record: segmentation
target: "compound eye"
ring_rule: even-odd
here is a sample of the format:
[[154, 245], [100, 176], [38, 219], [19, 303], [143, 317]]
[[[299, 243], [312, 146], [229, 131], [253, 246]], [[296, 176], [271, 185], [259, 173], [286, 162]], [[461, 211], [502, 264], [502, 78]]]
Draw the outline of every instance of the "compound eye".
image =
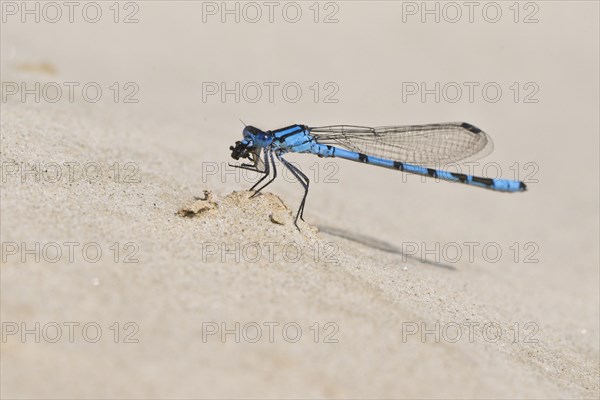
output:
[[261, 131], [258, 129], [252, 126], [246, 126], [243, 131], [243, 134], [251, 136], [259, 134]]

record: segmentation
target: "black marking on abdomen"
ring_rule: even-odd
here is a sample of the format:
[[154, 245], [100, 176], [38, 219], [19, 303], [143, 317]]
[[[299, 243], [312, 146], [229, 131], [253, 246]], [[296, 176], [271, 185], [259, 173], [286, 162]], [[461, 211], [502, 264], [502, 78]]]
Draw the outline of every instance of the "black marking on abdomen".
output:
[[493, 179], [489, 178], [479, 177], [475, 177], [475, 175], [472, 179], [473, 182], [476, 182], [484, 184], [488, 186], [493, 186], [494, 184], [494, 183]]
[[437, 176], [437, 171], [434, 169], [428, 168], [427, 171], [428, 176], [436, 178]]
[[358, 153], [359, 157], [359, 161], [364, 162], [368, 162], [368, 156], [362, 153]]
[[398, 161], [394, 161], [393, 163], [393, 167], [398, 170], [403, 171], [404, 171], [404, 167], [403, 163]]
[[527, 190], [526, 184], [522, 182], [520, 182], [519, 185], [519, 189], [524, 191]]
[[464, 183], [465, 182], [467, 181], [467, 175], [459, 173], [451, 173], [452, 176], [456, 177], [459, 181]]
[[472, 132], [477, 134], [481, 132], [481, 129], [478, 128], [468, 123], [462, 123], [461, 126], [462, 127]]
[[[327, 149], [328, 153], [326, 156], [327, 157], [335, 157], [335, 148], [333, 146], [329, 145], [325, 145]], [[319, 157], [324, 157], [323, 155], [319, 155]]]

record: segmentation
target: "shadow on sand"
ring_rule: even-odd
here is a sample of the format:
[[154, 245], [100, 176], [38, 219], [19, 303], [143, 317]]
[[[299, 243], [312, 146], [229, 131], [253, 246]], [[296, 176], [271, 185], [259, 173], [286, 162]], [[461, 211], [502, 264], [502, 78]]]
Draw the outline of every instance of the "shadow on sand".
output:
[[401, 249], [391, 244], [378, 239], [332, 227], [317, 225], [319, 231], [326, 234], [339, 237], [348, 240], [379, 250], [394, 254], [401, 255], [405, 261], [407, 259], [432, 266], [449, 270], [456, 271], [456, 267], [447, 264], [439, 263], [427, 260], [424, 260], [420, 257], [404, 253]]

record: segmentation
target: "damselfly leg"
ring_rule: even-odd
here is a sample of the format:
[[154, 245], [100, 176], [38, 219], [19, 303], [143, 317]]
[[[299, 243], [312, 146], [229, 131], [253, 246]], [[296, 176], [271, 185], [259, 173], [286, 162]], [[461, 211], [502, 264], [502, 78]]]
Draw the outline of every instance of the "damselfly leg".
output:
[[309, 181], [308, 177], [292, 164], [286, 161], [281, 155], [277, 155], [278, 158], [287, 169], [293, 174], [303, 187], [305, 191], [304, 195], [296, 215], [294, 222], [295, 226], [300, 229], [297, 224], [298, 217], [304, 222], [303, 215], [304, 207], [305, 205], [309, 187]]
[[[262, 180], [264, 180], [269, 173], [269, 163], [273, 168], [273, 176], [268, 182], [258, 189], [256, 191], [250, 198], [254, 197], [275, 180], [277, 176], [277, 170], [273, 155], [273, 151], [270, 149], [265, 149], [265, 162], [266, 170], [265, 175], [249, 190], [253, 190]], [[267, 154], [269, 156], [270, 162], [267, 158]]]

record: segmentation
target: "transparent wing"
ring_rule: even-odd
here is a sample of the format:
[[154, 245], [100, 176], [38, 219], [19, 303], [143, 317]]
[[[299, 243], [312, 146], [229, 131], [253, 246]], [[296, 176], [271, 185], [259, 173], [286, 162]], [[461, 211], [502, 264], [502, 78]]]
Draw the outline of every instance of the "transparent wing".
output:
[[477, 159], [489, 154], [493, 149], [493, 144], [490, 138], [478, 128], [470, 124], [462, 122], [404, 126], [367, 127], [346, 125], [337, 125], [308, 128], [318, 143], [336, 145], [355, 152], [386, 159], [433, 167], [463, 161]]

